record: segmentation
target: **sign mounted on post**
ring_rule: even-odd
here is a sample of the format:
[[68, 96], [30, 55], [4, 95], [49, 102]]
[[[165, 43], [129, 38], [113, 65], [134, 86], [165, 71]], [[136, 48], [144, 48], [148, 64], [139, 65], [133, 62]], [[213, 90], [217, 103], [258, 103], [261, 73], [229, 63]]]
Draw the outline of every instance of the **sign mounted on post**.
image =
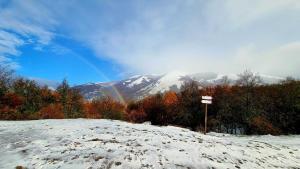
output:
[[204, 134], [206, 134], [207, 128], [207, 106], [208, 104], [212, 104], [212, 97], [210, 96], [202, 96], [202, 98], [201, 103], [205, 104], [205, 129]]
[[202, 99], [205, 100], [212, 100], [212, 96], [202, 96]]
[[201, 102], [204, 104], [212, 104], [212, 101], [210, 100], [202, 100]]

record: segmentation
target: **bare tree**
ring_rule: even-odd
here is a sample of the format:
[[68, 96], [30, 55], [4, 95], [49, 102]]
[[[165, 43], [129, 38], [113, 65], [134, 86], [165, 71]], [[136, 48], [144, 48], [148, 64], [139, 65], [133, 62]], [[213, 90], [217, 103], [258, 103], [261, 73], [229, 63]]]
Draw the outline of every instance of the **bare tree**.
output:
[[254, 87], [258, 85], [262, 82], [261, 77], [257, 74], [255, 74], [249, 70], [245, 70], [245, 71], [237, 76], [239, 77], [236, 83], [238, 86], [249, 87]]
[[12, 78], [14, 71], [7, 66], [3, 65], [0, 64], [0, 95], [4, 93], [9, 87], [12, 81], [13, 77]]
[[220, 78], [220, 83], [218, 83], [222, 86], [229, 86], [231, 84], [231, 80], [227, 77], [229, 76], [222, 76], [221, 80]]
[[242, 117], [241, 117], [245, 122], [249, 121], [249, 119], [257, 113], [255, 109], [256, 106], [255, 105], [255, 87], [257, 87], [260, 83], [261, 85], [261, 79], [259, 75], [257, 74], [255, 74], [249, 70], [245, 70], [243, 73], [238, 75], [239, 77], [236, 83], [237, 85], [241, 87], [240, 89], [240, 93], [239, 95], [242, 106]]

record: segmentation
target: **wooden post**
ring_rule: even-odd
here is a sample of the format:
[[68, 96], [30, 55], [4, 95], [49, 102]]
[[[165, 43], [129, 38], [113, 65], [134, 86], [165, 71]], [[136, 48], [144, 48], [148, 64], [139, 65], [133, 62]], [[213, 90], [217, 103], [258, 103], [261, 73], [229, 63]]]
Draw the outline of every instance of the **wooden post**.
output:
[[212, 97], [210, 96], [202, 96], [202, 98], [201, 103], [205, 104], [205, 125], [204, 134], [206, 134], [207, 130], [207, 111], [208, 107], [207, 109], [208, 104], [212, 104]]
[[205, 108], [205, 129], [204, 134], [206, 134], [207, 130], [207, 104], [204, 105], [206, 105]]

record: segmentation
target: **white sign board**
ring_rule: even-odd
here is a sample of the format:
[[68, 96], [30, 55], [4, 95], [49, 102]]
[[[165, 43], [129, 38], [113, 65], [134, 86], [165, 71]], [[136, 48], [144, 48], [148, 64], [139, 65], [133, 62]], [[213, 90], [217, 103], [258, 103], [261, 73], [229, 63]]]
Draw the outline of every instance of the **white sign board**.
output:
[[202, 99], [207, 100], [212, 100], [212, 96], [202, 96]]
[[201, 102], [205, 104], [212, 104], [212, 101], [210, 100], [202, 100]]

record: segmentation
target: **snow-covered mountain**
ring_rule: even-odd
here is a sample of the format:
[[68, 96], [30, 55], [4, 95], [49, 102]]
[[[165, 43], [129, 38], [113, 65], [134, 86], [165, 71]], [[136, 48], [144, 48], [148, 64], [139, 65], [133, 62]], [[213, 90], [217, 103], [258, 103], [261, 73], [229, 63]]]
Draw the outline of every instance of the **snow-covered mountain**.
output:
[[[199, 82], [199, 86], [203, 86], [216, 85], [224, 82], [224, 77], [226, 76], [228, 82], [234, 84], [237, 79], [238, 79], [238, 75], [234, 74], [223, 75], [210, 72], [203, 73], [189, 74], [182, 72], [175, 71], [162, 75], [136, 75], [123, 80], [111, 82], [101, 83], [90, 83], [76, 86], [73, 88], [80, 90], [86, 99], [92, 99], [96, 97], [100, 97], [108, 95], [116, 99], [123, 100], [132, 100], [139, 99], [151, 94], [155, 94], [159, 92], [165, 92], [170, 90], [175, 91], [179, 91], [182, 85], [187, 82], [195, 81]], [[266, 75], [260, 75], [263, 83], [274, 83], [278, 82], [284, 78]]]

